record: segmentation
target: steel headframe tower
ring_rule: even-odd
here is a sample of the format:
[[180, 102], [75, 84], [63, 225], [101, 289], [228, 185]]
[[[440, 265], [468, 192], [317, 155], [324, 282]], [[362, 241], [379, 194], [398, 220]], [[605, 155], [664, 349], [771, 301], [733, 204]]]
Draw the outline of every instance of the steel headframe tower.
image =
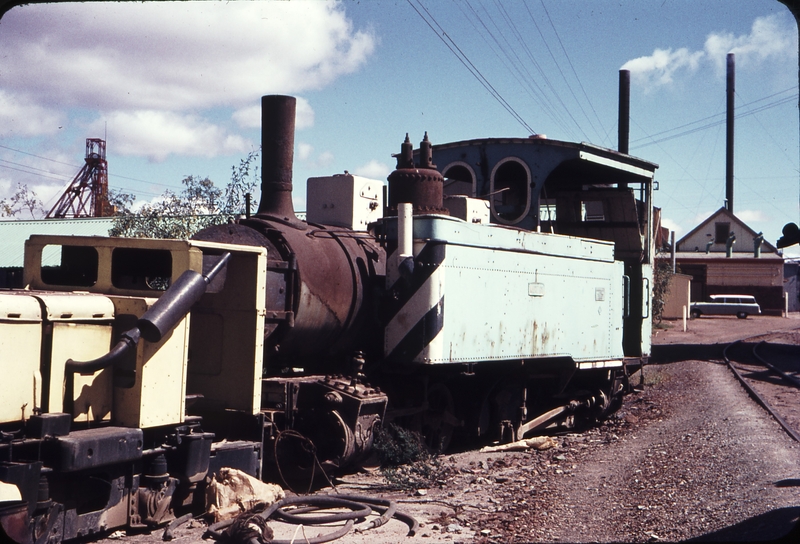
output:
[[89, 217], [104, 217], [110, 215], [111, 211], [108, 201], [108, 173], [106, 157], [106, 140], [90, 138], [86, 140], [86, 147], [85, 164], [51, 210], [47, 214], [46, 218]]

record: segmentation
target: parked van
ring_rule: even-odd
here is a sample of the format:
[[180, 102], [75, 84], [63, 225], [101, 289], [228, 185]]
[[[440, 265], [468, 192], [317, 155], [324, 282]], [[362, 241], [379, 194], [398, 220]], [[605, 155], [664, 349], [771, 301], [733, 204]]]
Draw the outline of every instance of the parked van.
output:
[[744, 319], [749, 315], [756, 315], [761, 314], [761, 310], [754, 297], [749, 295], [735, 295], [720, 294], [716, 295], [711, 295], [708, 302], [696, 302], [691, 304], [690, 315], [696, 318], [702, 315], [736, 315], [737, 318]]

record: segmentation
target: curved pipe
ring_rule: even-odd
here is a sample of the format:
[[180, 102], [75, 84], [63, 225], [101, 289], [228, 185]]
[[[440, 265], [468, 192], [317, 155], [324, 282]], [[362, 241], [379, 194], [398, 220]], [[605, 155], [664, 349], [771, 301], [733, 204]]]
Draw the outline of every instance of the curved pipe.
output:
[[65, 372], [68, 374], [79, 373], [83, 375], [90, 375], [107, 367], [115, 365], [124, 358], [128, 351], [137, 345], [141, 335], [137, 327], [123, 333], [119, 342], [106, 354], [93, 360], [87, 361], [76, 361], [72, 359], [67, 360], [65, 366]]
[[107, 354], [90, 361], [76, 361], [69, 358], [64, 366], [68, 380], [74, 372], [87, 375], [120, 363], [131, 349], [135, 349], [141, 337], [152, 343], [160, 341], [189, 311], [205, 292], [208, 285], [229, 261], [231, 254], [227, 251], [205, 276], [193, 270], [186, 270], [145, 313], [137, 322], [137, 327], [123, 333], [121, 339]]

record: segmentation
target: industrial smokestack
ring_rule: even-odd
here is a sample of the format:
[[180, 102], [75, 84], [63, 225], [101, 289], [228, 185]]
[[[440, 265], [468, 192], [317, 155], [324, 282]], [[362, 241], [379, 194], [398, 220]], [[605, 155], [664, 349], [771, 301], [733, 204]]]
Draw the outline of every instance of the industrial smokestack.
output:
[[[619, 70], [619, 97], [618, 120], [618, 151], [625, 154], [629, 154], [629, 137], [630, 115], [630, 70]], [[627, 183], [622, 182], [618, 183], [618, 188], [628, 188]]]
[[262, 173], [261, 196], [257, 215], [266, 215], [292, 223], [299, 222], [295, 214], [292, 201], [292, 178], [296, 101], [295, 97], [276, 95], [262, 96]]
[[625, 154], [629, 154], [629, 137], [630, 115], [630, 70], [619, 70], [619, 98], [618, 141], [618, 151]]
[[727, 132], [726, 159], [726, 205], [728, 210], [732, 213], [734, 212], [734, 105], [735, 83], [735, 55], [730, 52], [727, 56]]

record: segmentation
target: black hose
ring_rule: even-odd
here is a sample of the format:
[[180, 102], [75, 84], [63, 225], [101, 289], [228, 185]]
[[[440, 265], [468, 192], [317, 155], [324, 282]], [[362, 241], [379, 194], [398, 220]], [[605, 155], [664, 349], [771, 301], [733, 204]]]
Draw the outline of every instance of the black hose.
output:
[[111, 366], [115, 365], [124, 358], [128, 351], [136, 346], [140, 337], [140, 332], [138, 328], [134, 328], [122, 334], [120, 340], [109, 352], [102, 356], [93, 360], [87, 361], [77, 361], [70, 359], [66, 360], [65, 369], [65, 373], [79, 373], [83, 375], [88, 375]]
[[[360, 531], [365, 531], [382, 525], [395, 517], [409, 526], [408, 536], [414, 536], [420, 525], [412, 516], [398, 511], [396, 502], [387, 499], [356, 495], [320, 495], [318, 496], [298, 496], [288, 497], [275, 503], [256, 515], [266, 520], [276, 516], [287, 522], [302, 525], [321, 525], [335, 522], [346, 521], [345, 525], [338, 530], [306, 540], [310, 544], [318, 544], [331, 541], [342, 537], [352, 529], [356, 520], [365, 518], [374, 510], [381, 512], [380, 516]], [[227, 542], [231, 535], [223, 530], [233, 525], [236, 519], [219, 522], [208, 527], [204, 536]], [[318, 509], [345, 508], [350, 512], [340, 512], [316, 516], [304, 515]], [[293, 513], [285, 512], [282, 508], [293, 505], [309, 505], [296, 509]], [[259, 544], [258, 537], [247, 539], [248, 543]], [[272, 540], [273, 544], [290, 544], [290, 541]], [[250, 512], [241, 516], [251, 518], [254, 514]]]
[[293, 538], [292, 540], [272, 540], [270, 544], [297, 544], [297, 542], [302, 542], [305, 544], [319, 544], [332, 541], [342, 537], [349, 533], [354, 525], [354, 521], [349, 519], [342, 528], [336, 531], [310, 538], [305, 538], [301, 541], [298, 539]]
[[172, 540], [174, 537], [173, 533], [178, 527], [191, 520], [194, 516], [190, 513], [189, 513], [173, 520], [166, 528], [162, 536], [162, 540], [167, 541]]
[[157, 342], [186, 315], [194, 304], [205, 293], [207, 286], [229, 261], [232, 254], [225, 252], [205, 276], [187, 269], [138, 321], [137, 327], [123, 333], [118, 343], [105, 355], [90, 361], [76, 361], [69, 358], [65, 365], [65, 374], [79, 373], [87, 375], [120, 363], [131, 348], [135, 348], [141, 337], [151, 342]]
[[[283, 505], [274, 511], [275, 516], [293, 524], [315, 525], [365, 518], [372, 513], [372, 508], [365, 504], [351, 501], [340, 496], [314, 496], [310, 497], [294, 497], [281, 501]], [[329, 508], [333, 507], [340, 508], [350, 508], [350, 512], [327, 514], [319, 516], [296, 515], [285, 511], [282, 508], [295, 503], [308, 504], [316, 506]]]
[[[350, 500], [358, 502], [363, 502], [372, 505], [388, 506], [387, 510], [380, 519], [372, 521], [370, 527], [361, 530], [363, 531], [380, 526], [387, 522], [392, 517], [399, 519], [409, 526], [409, 531], [406, 536], [414, 536], [419, 528], [419, 523], [414, 517], [397, 510], [397, 506], [395, 502], [388, 499], [377, 498], [368, 496], [356, 495], [340, 495]], [[387, 520], [379, 521], [391, 510], [391, 515], [387, 516]]]

